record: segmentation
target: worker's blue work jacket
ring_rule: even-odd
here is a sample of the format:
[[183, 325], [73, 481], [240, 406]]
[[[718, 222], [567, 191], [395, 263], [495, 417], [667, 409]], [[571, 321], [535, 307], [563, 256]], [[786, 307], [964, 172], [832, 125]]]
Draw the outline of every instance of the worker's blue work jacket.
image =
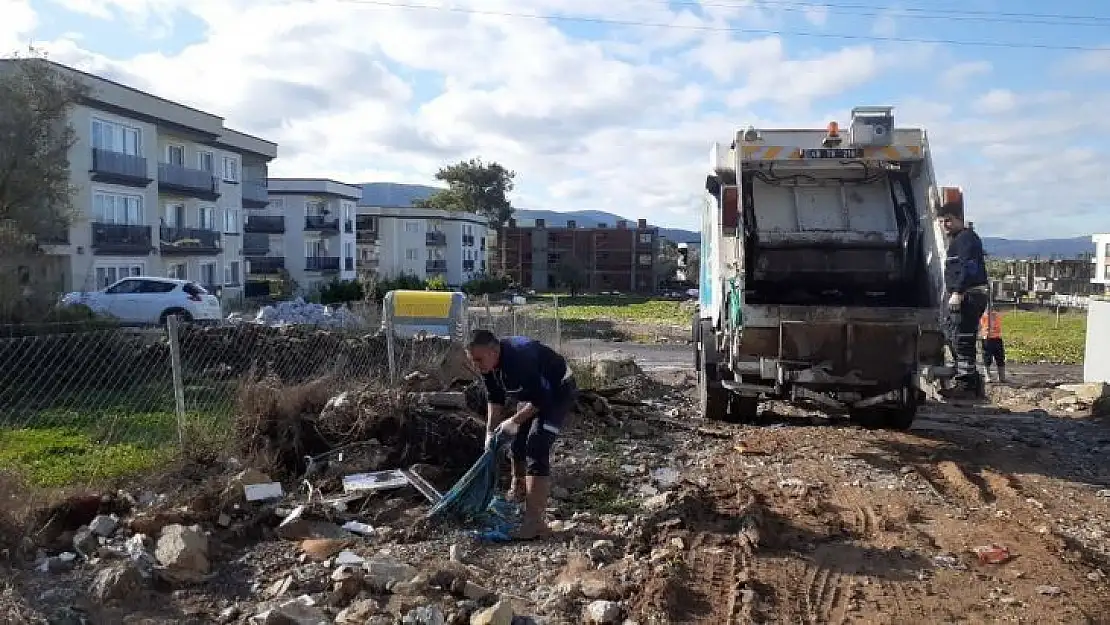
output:
[[572, 372], [563, 356], [540, 342], [526, 337], [515, 336], [500, 339], [500, 363], [490, 372], [483, 375], [489, 404], [504, 405], [510, 393], [519, 401], [533, 404], [541, 416], [548, 418], [561, 417], [567, 404], [572, 401], [575, 389]]

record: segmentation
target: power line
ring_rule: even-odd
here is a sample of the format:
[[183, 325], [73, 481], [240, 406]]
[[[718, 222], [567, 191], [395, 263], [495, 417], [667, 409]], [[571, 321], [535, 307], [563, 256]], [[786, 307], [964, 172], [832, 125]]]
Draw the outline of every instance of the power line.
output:
[[688, 0], [669, 1], [669, 5], [699, 7], [736, 8], [761, 7], [771, 9], [789, 11], [801, 11], [813, 9], [825, 9], [838, 14], [842, 9], [870, 11], [866, 13], [845, 13], [851, 15], [877, 15], [912, 16], [927, 19], [947, 19], [1036, 24], [1093, 26], [1110, 23], [1110, 16], [1066, 14], [943, 9], [912, 7], [887, 9], [873, 5], [849, 3], [817, 2], [808, 2], [789, 0], [752, 0], [747, 4], [696, 2]]
[[1087, 46], [941, 39], [825, 33], [785, 30], [702, 25], [668, 24], [606, 18], [525, 13], [415, 4], [382, 0], [335, 0], [342, 3], [368, 5], [413, 10], [422, 10], [499, 17], [603, 25], [711, 32], [723, 32], [773, 36], [771, 35], [877, 42], [935, 44], [970, 47], [1072, 51], [1110, 52], [1110, 47], [1093, 47]]

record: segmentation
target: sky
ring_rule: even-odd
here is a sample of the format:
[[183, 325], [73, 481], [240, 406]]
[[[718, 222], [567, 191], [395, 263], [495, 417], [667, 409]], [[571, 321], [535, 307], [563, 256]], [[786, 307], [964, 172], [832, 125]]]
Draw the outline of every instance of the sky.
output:
[[853, 105], [894, 105], [897, 125], [926, 127], [940, 184], [963, 186], [969, 218], [983, 235], [1033, 239], [1110, 232], [1110, 5], [1103, 0], [939, 0], [893, 3], [876, 0], [673, 0], [0, 0], [0, 51], [20, 51], [30, 43], [54, 60], [223, 116], [228, 126], [280, 144], [270, 175], [335, 178], [343, 181], [431, 183], [439, 166], [477, 156], [517, 171], [514, 205], [524, 208], [603, 210], [663, 226], [696, 229], [711, 143], [727, 143], [741, 127], [823, 127], [833, 118], [845, 125]]

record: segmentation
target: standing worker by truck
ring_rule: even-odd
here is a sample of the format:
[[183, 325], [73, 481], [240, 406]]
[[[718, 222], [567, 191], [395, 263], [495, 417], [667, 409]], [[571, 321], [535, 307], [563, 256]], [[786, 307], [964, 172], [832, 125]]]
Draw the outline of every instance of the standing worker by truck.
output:
[[995, 365], [997, 374], [995, 380], [1002, 384], [1006, 384], [1005, 363], [1005, 349], [1002, 334], [1002, 322], [1001, 315], [988, 301], [988, 307], [980, 321], [980, 334], [983, 364], [988, 382], [991, 378], [990, 373], [991, 364]]
[[948, 331], [956, 363], [956, 374], [953, 387], [944, 390], [944, 396], [951, 398], [965, 398], [981, 396], [983, 392], [983, 381], [978, 369], [978, 360], [976, 356], [976, 339], [979, 332], [980, 320], [987, 308], [989, 299], [989, 284], [982, 242], [976, 233], [965, 224], [962, 202], [944, 202], [938, 210], [937, 216], [942, 228], [949, 239], [944, 273], [948, 296]]

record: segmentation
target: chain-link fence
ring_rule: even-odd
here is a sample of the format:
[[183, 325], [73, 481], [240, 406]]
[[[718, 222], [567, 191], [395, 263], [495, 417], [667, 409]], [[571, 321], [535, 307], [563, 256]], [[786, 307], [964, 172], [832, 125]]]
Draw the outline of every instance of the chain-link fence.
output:
[[[381, 384], [389, 378], [386, 338], [378, 325], [332, 328], [302, 325], [277, 327], [248, 323], [210, 326], [172, 323], [166, 328], [122, 328], [105, 325], [53, 326], [10, 328], [0, 338], [0, 467], [16, 470], [35, 483], [46, 486], [90, 482], [152, 468], [176, 456], [185, 445], [226, 440], [234, 430], [234, 421], [250, 388], [260, 383], [286, 388], [307, 384], [338, 390], [366, 383]], [[463, 356], [457, 343], [435, 338], [396, 341], [399, 371], [429, 370], [449, 375], [453, 367], [443, 365], [449, 352], [455, 351], [454, 372]]]

